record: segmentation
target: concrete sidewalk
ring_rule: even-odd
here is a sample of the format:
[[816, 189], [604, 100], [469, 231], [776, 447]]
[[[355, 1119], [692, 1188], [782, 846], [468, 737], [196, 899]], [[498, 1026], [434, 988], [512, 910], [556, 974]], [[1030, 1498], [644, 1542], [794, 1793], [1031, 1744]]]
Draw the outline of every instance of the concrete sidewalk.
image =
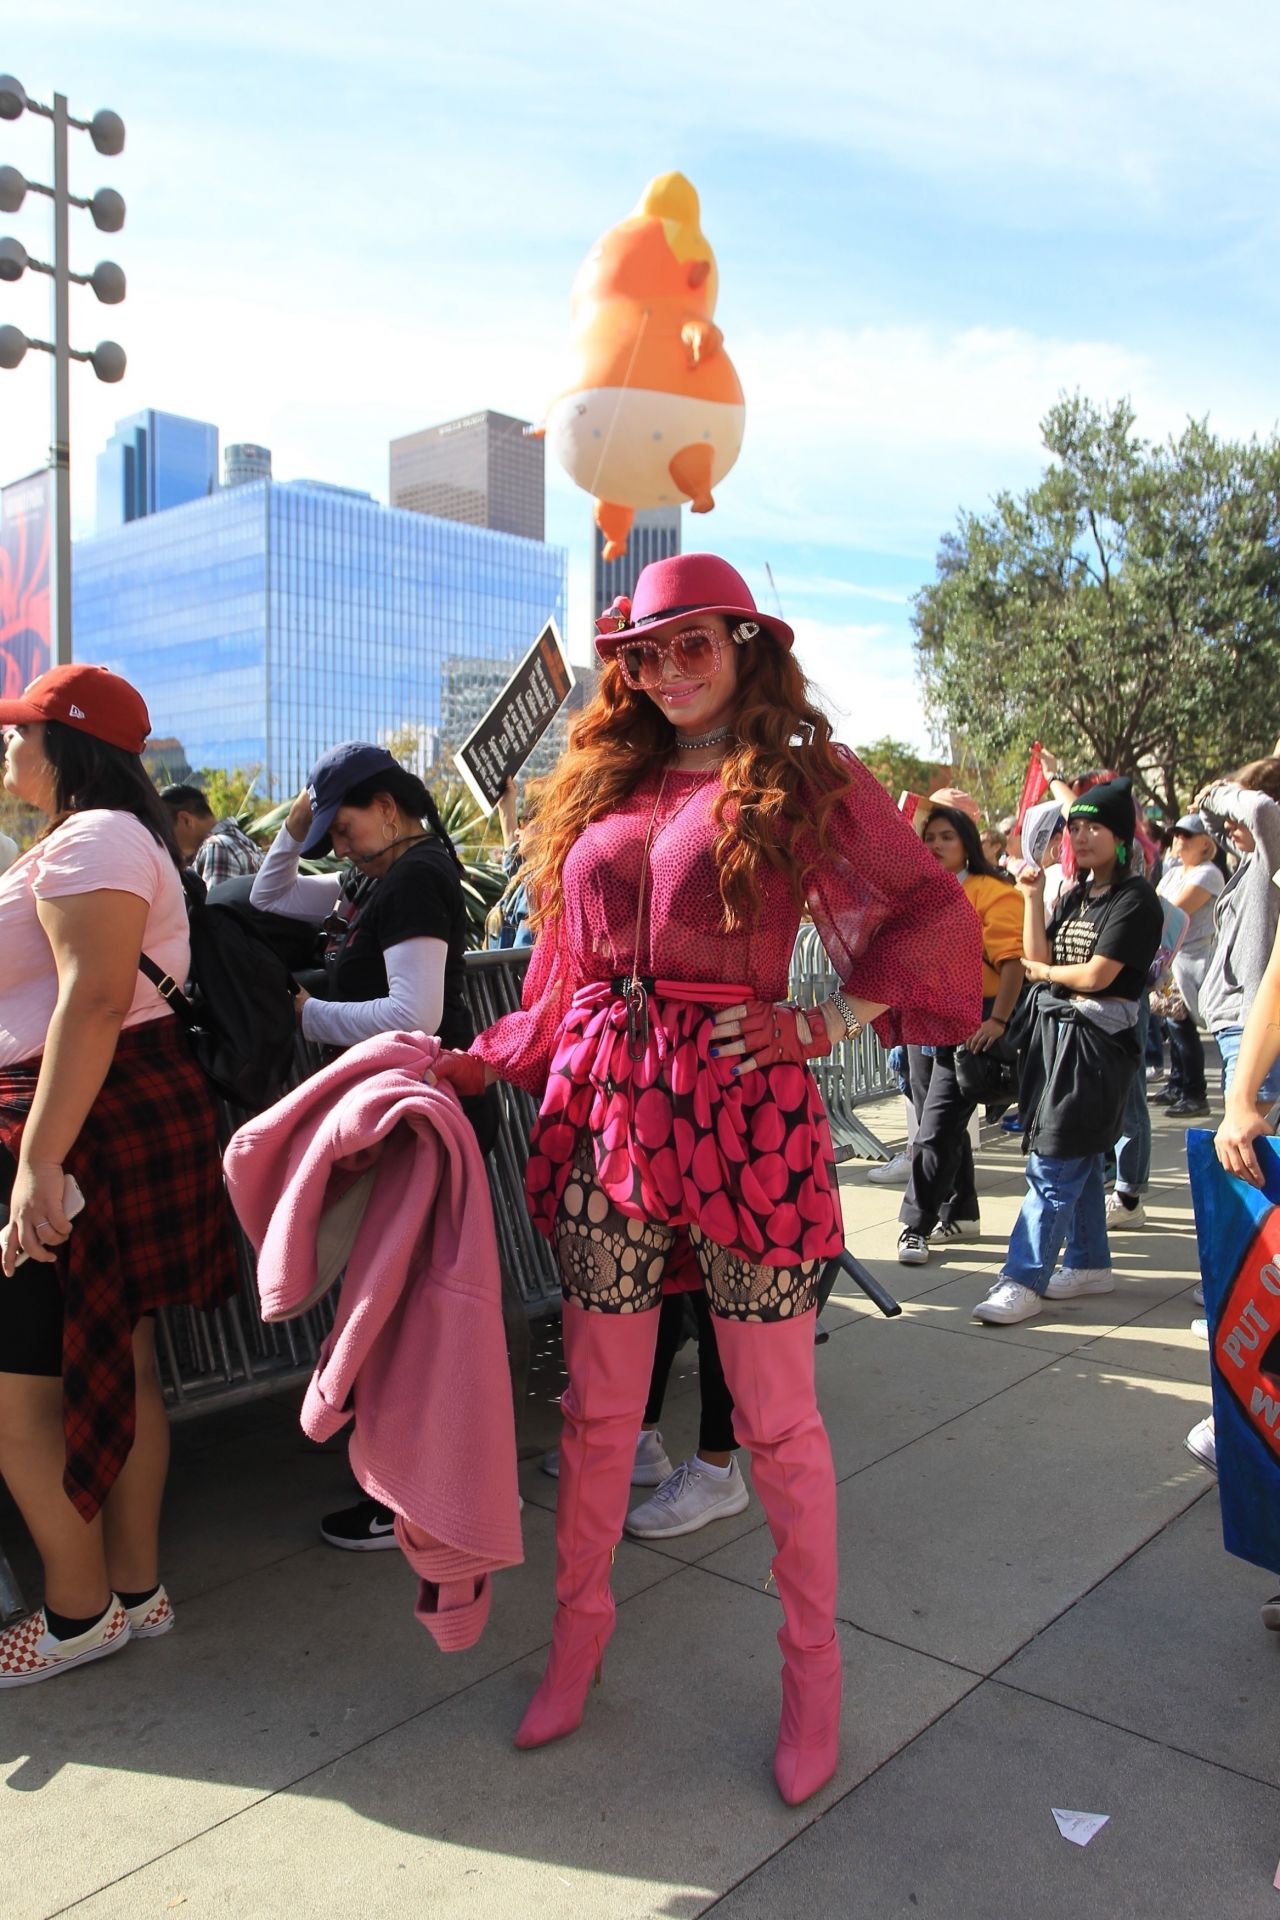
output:
[[[89, 1920], [166, 1916], [484, 1917], [761, 1916], [932, 1916], [954, 1920], [1280, 1915], [1279, 1637], [1262, 1630], [1257, 1609], [1277, 1582], [1222, 1553], [1214, 1480], [1182, 1447], [1208, 1402], [1206, 1349], [1190, 1335], [1197, 1264], [1180, 1129], [1159, 1117], [1148, 1228], [1114, 1237], [1117, 1291], [1012, 1328], [980, 1328], [968, 1315], [997, 1268], [1023, 1187], [1017, 1145], [1006, 1136], [980, 1154], [984, 1237], [918, 1270], [895, 1265], [897, 1190], [871, 1187], [860, 1164], [842, 1171], [850, 1244], [905, 1301], [903, 1318], [886, 1323], [859, 1296], [832, 1303], [818, 1377], [840, 1477], [842, 1630], [848, 1671], [844, 1755], [836, 1780], [801, 1810], [781, 1805], [769, 1771], [778, 1708], [777, 1599], [765, 1586], [771, 1547], [759, 1508], [662, 1547], [623, 1543], [616, 1562], [619, 1627], [579, 1734], [539, 1753], [516, 1754], [510, 1738], [540, 1673], [551, 1621], [554, 1486], [531, 1457], [555, 1441], [559, 1358], [548, 1328], [525, 1439], [526, 1566], [498, 1579], [490, 1628], [472, 1653], [441, 1657], [411, 1616], [412, 1578], [397, 1554], [343, 1555], [316, 1543], [316, 1517], [349, 1494], [343, 1453], [304, 1444], [288, 1399], [217, 1415], [176, 1430], [164, 1569], [180, 1615], [177, 1632], [51, 1684], [6, 1695], [0, 1713], [0, 1916], [21, 1920], [73, 1911]], [[696, 1380], [685, 1348], [662, 1425], [673, 1460], [696, 1443]], [[1051, 1806], [1109, 1814], [1110, 1822], [1085, 1850], [1059, 1837]], [[12, 1541], [16, 1571], [34, 1588], [30, 1551]]]

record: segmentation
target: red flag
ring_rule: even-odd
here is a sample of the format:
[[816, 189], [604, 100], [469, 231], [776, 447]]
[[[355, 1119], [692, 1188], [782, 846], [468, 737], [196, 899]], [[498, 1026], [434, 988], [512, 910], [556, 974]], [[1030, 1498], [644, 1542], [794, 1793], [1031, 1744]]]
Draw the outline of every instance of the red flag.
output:
[[1041, 760], [1041, 743], [1036, 741], [1032, 748], [1017, 811], [1017, 826], [1020, 831], [1028, 809], [1045, 798], [1049, 792], [1049, 785]]

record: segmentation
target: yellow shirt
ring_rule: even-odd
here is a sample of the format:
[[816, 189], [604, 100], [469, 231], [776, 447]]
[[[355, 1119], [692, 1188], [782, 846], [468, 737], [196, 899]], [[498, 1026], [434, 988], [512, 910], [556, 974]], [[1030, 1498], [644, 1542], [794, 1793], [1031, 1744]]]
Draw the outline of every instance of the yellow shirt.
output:
[[1012, 958], [1021, 958], [1023, 953], [1023, 900], [1016, 886], [981, 875], [970, 874], [962, 881], [966, 897], [978, 916], [982, 929], [982, 970], [984, 999], [993, 999], [998, 992], [1000, 981], [998, 970], [1000, 963]]

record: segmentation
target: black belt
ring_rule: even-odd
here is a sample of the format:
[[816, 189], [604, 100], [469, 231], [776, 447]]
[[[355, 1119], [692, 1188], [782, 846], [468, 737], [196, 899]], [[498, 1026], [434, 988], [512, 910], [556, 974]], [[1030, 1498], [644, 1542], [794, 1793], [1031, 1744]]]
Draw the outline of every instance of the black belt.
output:
[[625, 999], [636, 982], [647, 993], [653, 993], [656, 985], [655, 976], [642, 974], [615, 976], [610, 982], [611, 991], [618, 997]]

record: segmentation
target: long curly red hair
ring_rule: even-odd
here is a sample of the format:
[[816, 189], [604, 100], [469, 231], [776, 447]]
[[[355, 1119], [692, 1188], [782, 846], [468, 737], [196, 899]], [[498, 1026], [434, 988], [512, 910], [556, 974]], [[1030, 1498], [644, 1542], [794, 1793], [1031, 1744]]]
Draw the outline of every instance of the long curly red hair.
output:
[[[726, 931], [739, 931], [759, 904], [758, 878], [763, 864], [788, 874], [797, 905], [803, 906], [807, 879], [827, 849], [827, 824], [833, 807], [852, 781], [832, 741], [832, 731], [793, 655], [762, 630], [740, 652], [733, 748], [725, 759], [714, 816], [720, 830], [715, 849]], [[647, 774], [671, 760], [677, 731], [650, 698], [627, 685], [615, 660], [604, 664], [595, 696], [571, 730], [569, 746], [547, 782], [527, 853], [531, 922], [537, 929], [557, 918], [562, 908], [562, 875], [566, 856], [586, 828], [619, 806]], [[809, 859], [798, 859], [801, 833], [808, 837]]]

